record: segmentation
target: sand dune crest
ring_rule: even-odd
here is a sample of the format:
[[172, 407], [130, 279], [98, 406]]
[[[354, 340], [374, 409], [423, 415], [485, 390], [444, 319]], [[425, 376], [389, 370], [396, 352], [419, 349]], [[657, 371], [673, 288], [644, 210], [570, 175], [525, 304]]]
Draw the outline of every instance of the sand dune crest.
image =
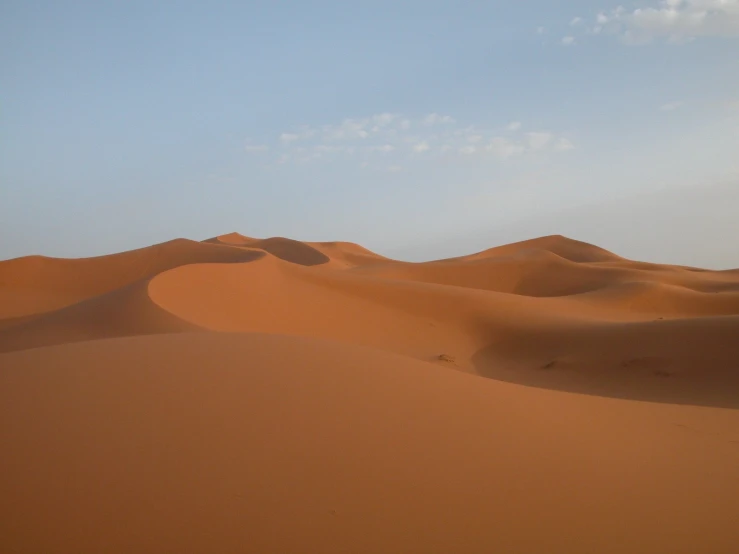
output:
[[739, 503], [739, 271], [713, 271], [628, 260], [597, 247], [560, 236], [544, 237], [426, 264], [391, 260], [350, 242], [302, 242], [280, 237], [257, 239], [234, 233], [199, 242], [181, 239], [129, 252], [73, 261], [32, 256], [0, 262], [0, 441], [0, 538], [10, 552], [68, 553], [188, 552], [545, 553], [733, 553], [739, 537], [734, 520]]

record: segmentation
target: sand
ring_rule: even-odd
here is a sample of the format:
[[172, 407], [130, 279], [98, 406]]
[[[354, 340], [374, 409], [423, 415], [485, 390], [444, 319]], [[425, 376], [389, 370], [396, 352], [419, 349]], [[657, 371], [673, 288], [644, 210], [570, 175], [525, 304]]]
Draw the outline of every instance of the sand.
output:
[[734, 553], [739, 542], [739, 271], [712, 271], [631, 261], [586, 243], [555, 236], [498, 247], [468, 256], [419, 264], [390, 260], [351, 243], [301, 242], [284, 238], [256, 239], [233, 233], [198, 243], [181, 239], [130, 252], [75, 261], [30, 256], [0, 263], [0, 445], [0, 552], [47, 553], [149, 552], [556, 553]]

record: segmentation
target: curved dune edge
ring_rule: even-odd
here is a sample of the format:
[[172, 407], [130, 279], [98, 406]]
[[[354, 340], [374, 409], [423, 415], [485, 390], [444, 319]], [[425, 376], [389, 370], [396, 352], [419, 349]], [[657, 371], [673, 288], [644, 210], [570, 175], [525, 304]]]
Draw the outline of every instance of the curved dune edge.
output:
[[274, 237], [263, 239], [251, 238], [235, 232], [205, 240], [204, 243], [220, 244], [245, 248], [259, 249], [285, 261], [299, 265], [308, 266], [323, 266], [333, 268], [349, 268], [365, 266], [387, 261], [388, 259], [357, 244], [346, 242], [303, 242], [281, 237]]
[[63, 344], [110, 338], [154, 334], [205, 331], [202, 327], [188, 322], [161, 308], [152, 301], [148, 293], [149, 280], [144, 280], [113, 291], [52, 312], [29, 318], [6, 329], [0, 329], [0, 353]]
[[623, 286], [633, 286], [637, 283], [671, 286], [685, 288], [694, 292], [735, 294], [734, 298], [739, 297], [739, 281], [734, 273], [711, 271], [697, 272], [690, 268], [649, 264], [620, 259], [604, 262], [575, 262], [546, 249], [532, 247], [506, 255], [473, 256], [418, 264], [396, 262], [356, 268], [352, 271], [361, 275], [391, 279], [432, 283], [536, 297], [562, 297], [595, 292]]
[[0, 533], [7, 551], [69, 553], [252, 552], [355, 552], [454, 553], [513, 552], [587, 553], [732, 552], [739, 539], [735, 518], [739, 505], [739, 411], [630, 402], [532, 389], [445, 371], [432, 365], [351, 345], [274, 335], [203, 333], [126, 338], [56, 346], [3, 355], [0, 376], [0, 441], [5, 447], [0, 462]]
[[49, 312], [107, 293], [170, 269], [191, 263], [229, 263], [250, 261], [265, 254], [261, 252], [236, 249], [181, 239], [177, 239], [163, 243], [116, 254], [90, 258], [68, 259], [31, 256], [0, 262], [0, 319], [15, 318]]
[[[635, 302], [629, 320], [620, 307], [610, 313], [601, 305], [590, 305], [579, 298], [537, 298], [424, 283], [384, 280], [345, 272], [315, 271], [268, 257], [251, 264], [227, 265], [202, 264], [185, 266], [165, 273], [152, 280], [148, 292], [159, 307], [194, 325], [218, 332], [265, 332], [335, 340], [380, 349], [424, 361], [432, 361], [450, 369], [523, 384], [607, 396], [673, 403], [688, 403], [739, 408], [739, 400], [733, 392], [739, 384], [739, 342], [731, 338], [739, 335], [739, 315], [713, 316], [709, 304], [698, 304], [702, 317], [688, 317], [671, 303], [666, 317], [656, 317], [651, 302], [640, 310]], [[715, 303], [714, 312], [730, 313], [732, 304]], [[690, 291], [686, 293], [692, 303], [706, 295]], [[683, 300], [681, 294], [670, 302]]]
[[[218, 244], [177, 241], [109, 257], [45, 262], [27, 274], [40, 301], [73, 283], [80, 294], [111, 286], [113, 278], [126, 282], [132, 275], [146, 274], [144, 278], [53, 311], [0, 319], [0, 352], [114, 337], [198, 331], [275, 333], [340, 341], [386, 351], [458, 371], [526, 385], [622, 398], [739, 408], [739, 398], [732, 393], [739, 385], [739, 282], [736, 271], [714, 272], [628, 261], [596, 247], [561, 237], [545, 237], [488, 250], [471, 256], [428, 263], [413, 264], [387, 260], [351, 243], [300, 243], [286, 239], [256, 239], [234, 234], [210, 239]], [[0, 278], [21, 277], [13, 260], [0, 267]], [[327, 255], [331, 262], [310, 266], [303, 253]], [[0, 286], [0, 290], [12, 296], [18, 289]]]

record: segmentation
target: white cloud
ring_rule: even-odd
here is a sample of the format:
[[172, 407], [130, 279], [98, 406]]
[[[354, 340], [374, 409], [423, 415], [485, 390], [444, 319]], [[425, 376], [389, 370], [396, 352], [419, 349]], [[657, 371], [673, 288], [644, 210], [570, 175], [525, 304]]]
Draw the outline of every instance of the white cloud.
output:
[[283, 133], [280, 135], [280, 139], [283, 143], [288, 144], [292, 142], [296, 141], [300, 138], [299, 135], [291, 133]]
[[590, 28], [593, 33], [602, 30], [620, 36], [626, 44], [643, 44], [662, 37], [671, 43], [680, 43], [689, 42], [698, 37], [712, 36], [717, 37], [739, 37], [739, 0], [651, 0], [651, 6], [637, 8], [629, 11], [620, 7], [605, 13], [601, 12], [595, 18], [595, 27]]
[[456, 122], [456, 120], [450, 116], [446, 115], [440, 115], [436, 113], [430, 113], [423, 119], [423, 123], [428, 126], [432, 126], [438, 124], [452, 124]]
[[313, 151], [322, 154], [336, 154], [334, 153], [352, 154], [355, 152], [355, 148], [353, 146], [337, 145], [332, 145], [320, 144], [313, 147]]
[[541, 26], [539, 26], [538, 28], [537, 26], [536, 33], [539, 35], [541, 35], [545, 33], [545, 28]]
[[571, 150], [575, 148], [574, 144], [568, 139], [564, 137], [557, 139], [554, 145], [553, 149], [557, 152], [563, 152]]
[[372, 120], [375, 125], [380, 128], [385, 127], [391, 124], [395, 120], [397, 116], [393, 114], [387, 113], [382, 113], [372, 117]]
[[[523, 127], [520, 121], [510, 121], [502, 126], [473, 124], [460, 125], [452, 116], [433, 113], [414, 118], [400, 114], [381, 113], [361, 118], [347, 118], [339, 122], [322, 125], [297, 127], [279, 135], [276, 144], [280, 151], [274, 154], [273, 163], [284, 164], [332, 163], [355, 157], [355, 168], [364, 161], [377, 170], [388, 171], [387, 167], [401, 166], [404, 162], [420, 155], [430, 158], [438, 156], [481, 159], [487, 158], [504, 160], [516, 156], [535, 155], [539, 152], [561, 152], [574, 148], [571, 142], [549, 131], [521, 132]], [[247, 150], [251, 152], [268, 152], [275, 144], [259, 144], [254, 140], [248, 142]], [[386, 167], [375, 167], [375, 161], [386, 159]], [[499, 135], [502, 127], [505, 137]]]
[[403, 170], [402, 166], [398, 165], [391, 165], [386, 168], [386, 171], [393, 173], [401, 172]]
[[548, 145], [553, 138], [552, 133], [548, 132], [531, 132], [527, 134], [527, 139], [529, 147], [534, 151], [539, 150], [543, 148]]
[[376, 146], [372, 146], [370, 147], [370, 151], [376, 152], [387, 153], [391, 152], [395, 150], [395, 147], [389, 144], [383, 144], [385, 145]]
[[331, 125], [323, 127], [323, 137], [329, 140], [346, 140], [363, 139], [368, 137], [369, 133], [367, 129], [373, 121], [369, 118], [360, 120], [350, 119], [345, 119], [340, 125]]
[[660, 106], [659, 109], [661, 111], [674, 111], [680, 108], [684, 105], [684, 102], [680, 101], [675, 101], [667, 103], [666, 103]]
[[525, 152], [525, 147], [521, 144], [502, 137], [494, 137], [486, 147], [486, 150], [495, 156], [502, 159], [510, 158], [510, 157], [522, 154]]
[[579, 25], [583, 23], [583, 19], [580, 17], [574, 17], [570, 22], [570, 26], [575, 26]]
[[561, 39], [561, 43], [566, 46], [570, 46], [575, 44], [577, 42], [576, 41], [575, 37], [571, 36], [566, 36]]
[[430, 148], [429, 144], [425, 141], [421, 141], [423, 142], [418, 143], [413, 146], [413, 151], [417, 153], [422, 153], [427, 151], [431, 149]]

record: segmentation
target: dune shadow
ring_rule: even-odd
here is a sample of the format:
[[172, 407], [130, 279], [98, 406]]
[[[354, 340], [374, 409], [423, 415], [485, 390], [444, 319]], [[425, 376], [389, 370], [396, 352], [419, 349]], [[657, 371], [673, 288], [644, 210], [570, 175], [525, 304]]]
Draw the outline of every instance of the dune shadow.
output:
[[231, 233], [202, 241], [206, 243], [224, 245], [241, 249], [255, 249], [264, 251], [284, 261], [305, 266], [313, 266], [326, 264], [332, 259], [319, 250], [303, 242], [283, 237], [274, 237], [263, 239], [250, 238], [238, 233]]
[[482, 377], [525, 386], [587, 395], [649, 402], [722, 408], [739, 409], [739, 359], [735, 365], [724, 364], [720, 367], [706, 367], [707, 371], [684, 371], [684, 365], [672, 358], [666, 357], [633, 356], [626, 353], [617, 361], [600, 365], [579, 362], [568, 356], [552, 356], [540, 361], [513, 358], [501, 354], [501, 344], [492, 344], [476, 352], [471, 359], [475, 373]]
[[313, 266], [325, 264], [331, 261], [329, 257], [315, 248], [299, 241], [280, 237], [274, 237], [255, 242], [251, 247], [261, 249], [285, 261], [296, 264], [306, 266]]

